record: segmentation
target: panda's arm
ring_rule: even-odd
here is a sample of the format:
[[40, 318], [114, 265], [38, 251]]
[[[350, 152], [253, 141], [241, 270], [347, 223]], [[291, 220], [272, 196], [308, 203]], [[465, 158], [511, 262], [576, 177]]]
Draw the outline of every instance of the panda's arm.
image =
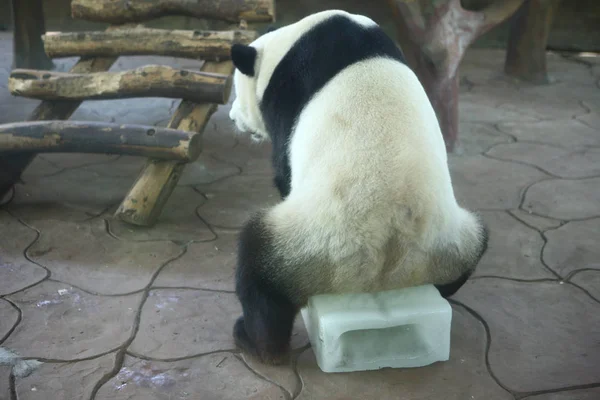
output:
[[288, 156], [286, 151], [280, 152], [275, 151], [274, 147], [273, 157], [272, 161], [274, 170], [274, 183], [276, 187], [280, 193], [282, 199], [285, 199], [289, 194], [291, 190], [291, 170]]

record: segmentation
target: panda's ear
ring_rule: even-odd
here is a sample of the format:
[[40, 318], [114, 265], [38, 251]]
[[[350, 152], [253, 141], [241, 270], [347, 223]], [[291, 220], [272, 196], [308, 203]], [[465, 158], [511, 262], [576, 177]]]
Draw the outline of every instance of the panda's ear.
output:
[[253, 47], [245, 45], [239, 44], [234, 44], [231, 49], [231, 58], [234, 65], [239, 71], [248, 76], [253, 77], [255, 74], [255, 65], [257, 57], [257, 50]]

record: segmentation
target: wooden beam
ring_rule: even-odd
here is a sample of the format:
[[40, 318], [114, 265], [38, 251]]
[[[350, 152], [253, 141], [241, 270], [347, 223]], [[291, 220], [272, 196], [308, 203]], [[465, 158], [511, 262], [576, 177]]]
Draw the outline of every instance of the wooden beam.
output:
[[[9, 155], [0, 155], [0, 198], [9, 191], [14, 184], [19, 181], [21, 175], [26, 168], [36, 155], [29, 153]], [[29, 121], [43, 120], [68, 119], [81, 103], [81, 101], [43, 101], [37, 106], [29, 117]], [[117, 57], [101, 57], [99, 58], [81, 58], [71, 69], [70, 73], [89, 73], [103, 71], [107, 71], [117, 59]], [[121, 27], [109, 27], [108, 30], [119, 29]], [[131, 26], [124, 26], [124, 28], [131, 28]]]
[[[149, 160], [126, 197], [117, 210], [114, 217], [130, 224], [142, 226], [151, 226], [155, 224], [165, 204], [178, 182], [183, 171], [185, 164], [169, 161]], [[199, 104], [194, 104], [190, 102], [182, 102], [169, 123], [169, 128], [202, 132], [211, 115], [216, 111], [218, 105], [209, 103]], [[234, 68], [231, 61], [217, 63], [209, 62], [204, 64], [201, 69], [204, 72], [227, 74], [233, 73]]]
[[24, 97], [46, 100], [99, 100], [144, 97], [160, 97], [191, 100], [197, 102], [209, 102], [221, 104], [227, 103], [231, 88], [231, 76], [219, 74], [211, 74], [157, 65], [149, 65], [132, 70], [117, 72], [102, 72], [87, 74], [62, 73], [31, 70], [13, 70], [9, 78], [9, 89], [12, 94]]
[[78, 56], [122, 56], [155, 55], [199, 59], [207, 61], [224, 61], [230, 59], [230, 50], [232, 45], [237, 43], [249, 44], [255, 36], [254, 32], [245, 30], [215, 31], [150, 29], [142, 28], [140, 29], [126, 29], [115, 31], [80, 32], [68, 33], [49, 33], [43, 36], [45, 51], [52, 58]]
[[243, 19], [249, 22], [269, 22], [275, 19], [275, 0], [197, 0], [193, 1], [187, 0], [72, 0], [71, 7], [73, 18], [83, 19], [91, 21], [113, 23], [140, 22], [164, 16], [177, 15], [220, 20], [236, 23]]
[[64, 152], [117, 154], [150, 157], [159, 159], [183, 161], [188, 162], [196, 160], [200, 153], [201, 136], [197, 134], [178, 130], [139, 125], [57, 120], [53, 121], [23, 122], [0, 125], [0, 153], [15, 153], [30, 152], [41, 153]]

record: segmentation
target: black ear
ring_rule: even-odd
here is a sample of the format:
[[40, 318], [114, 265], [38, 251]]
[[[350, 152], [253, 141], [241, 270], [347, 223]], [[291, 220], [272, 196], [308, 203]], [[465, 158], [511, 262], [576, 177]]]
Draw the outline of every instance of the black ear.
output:
[[234, 44], [231, 49], [231, 58], [234, 65], [238, 70], [244, 74], [252, 77], [255, 73], [255, 64], [257, 56], [257, 50], [253, 47], [245, 45], [239, 44]]

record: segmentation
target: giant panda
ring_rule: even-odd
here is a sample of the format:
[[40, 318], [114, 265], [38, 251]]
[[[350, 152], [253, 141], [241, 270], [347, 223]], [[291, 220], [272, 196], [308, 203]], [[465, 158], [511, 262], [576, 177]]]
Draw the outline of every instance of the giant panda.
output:
[[453, 191], [444, 143], [435, 113], [419, 80], [405, 62], [402, 52], [375, 22], [366, 17], [339, 10], [329, 10], [308, 16], [295, 23], [268, 32], [249, 45], [233, 44], [231, 51], [234, 73], [235, 98], [229, 116], [240, 131], [250, 132], [255, 140], [271, 140], [275, 184], [281, 194], [281, 202], [250, 217], [240, 232], [236, 276], [236, 293], [244, 313], [233, 326], [233, 336], [238, 347], [265, 363], [279, 364], [287, 359], [292, 328], [296, 315], [311, 296], [318, 294], [372, 292], [434, 283], [444, 298], [453, 295], [469, 277], [487, 248], [488, 230], [477, 216], [458, 205]]

